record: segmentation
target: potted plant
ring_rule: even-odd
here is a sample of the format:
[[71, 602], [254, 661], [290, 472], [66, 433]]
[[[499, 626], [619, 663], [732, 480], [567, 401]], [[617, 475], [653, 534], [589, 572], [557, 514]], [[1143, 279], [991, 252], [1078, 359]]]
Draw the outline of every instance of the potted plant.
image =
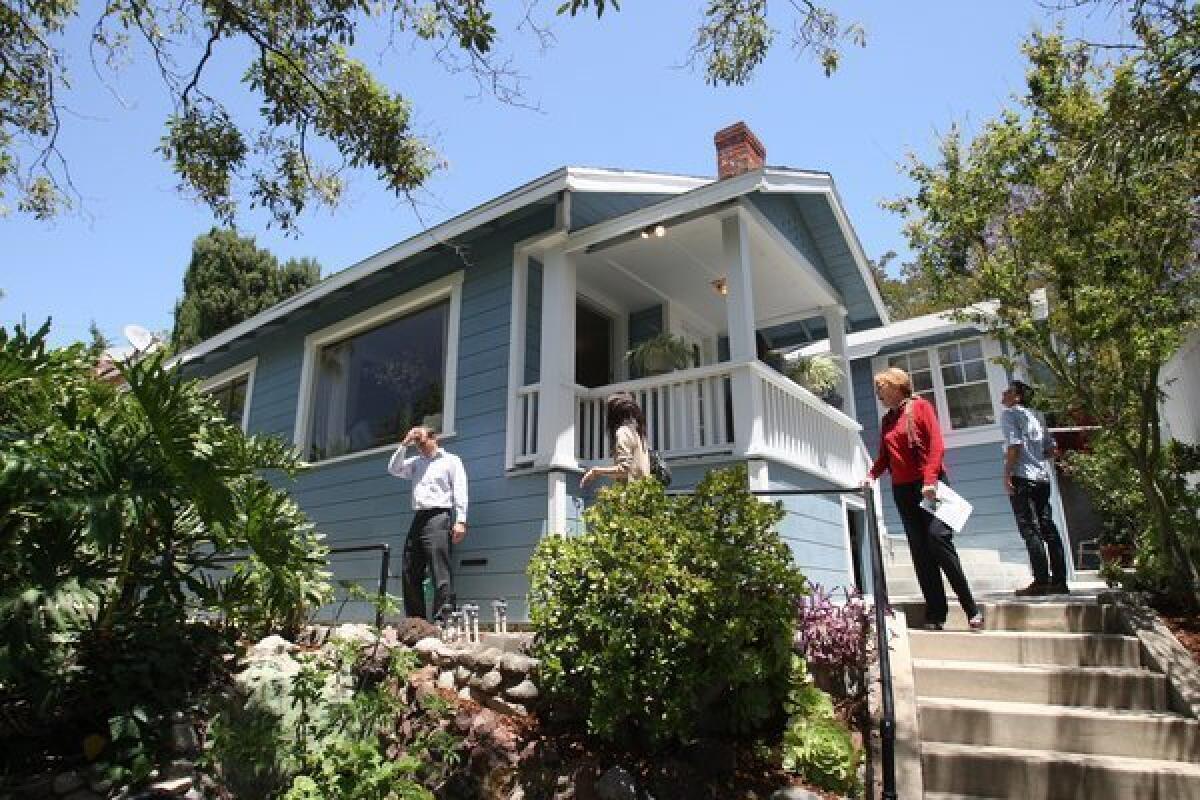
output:
[[831, 405], [840, 408], [844, 399], [836, 392], [841, 383], [844, 373], [838, 361], [830, 355], [800, 356], [793, 360], [782, 370], [787, 377]]
[[626, 359], [631, 369], [641, 376], [657, 375], [692, 366], [694, 357], [692, 348], [683, 338], [666, 332], [662, 332], [642, 342], [627, 352]]

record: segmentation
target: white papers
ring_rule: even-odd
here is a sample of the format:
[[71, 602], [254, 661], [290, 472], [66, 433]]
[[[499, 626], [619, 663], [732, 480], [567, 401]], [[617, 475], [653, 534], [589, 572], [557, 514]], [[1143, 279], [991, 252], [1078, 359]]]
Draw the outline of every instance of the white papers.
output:
[[932, 514], [955, 532], [961, 532], [973, 510], [973, 506], [960, 495], [943, 482], [939, 481], [936, 486], [936, 500], [921, 499], [921, 507]]

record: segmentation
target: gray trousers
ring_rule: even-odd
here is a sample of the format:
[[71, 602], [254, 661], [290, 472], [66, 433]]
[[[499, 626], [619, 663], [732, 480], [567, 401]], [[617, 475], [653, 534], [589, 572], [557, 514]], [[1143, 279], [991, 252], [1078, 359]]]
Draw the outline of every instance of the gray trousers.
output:
[[432, 509], [416, 511], [408, 533], [403, 553], [402, 570], [404, 607], [406, 616], [427, 619], [427, 613], [423, 585], [427, 567], [431, 572], [435, 589], [434, 602], [434, 613], [438, 614], [445, 605], [455, 606], [456, 602], [451, 573], [451, 534], [452, 526], [450, 509]]

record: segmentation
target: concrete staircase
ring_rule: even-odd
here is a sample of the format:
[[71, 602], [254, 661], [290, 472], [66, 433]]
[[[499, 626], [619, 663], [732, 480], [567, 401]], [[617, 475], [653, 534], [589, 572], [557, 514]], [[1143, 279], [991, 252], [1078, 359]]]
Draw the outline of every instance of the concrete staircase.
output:
[[[1013, 563], [1002, 561], [999, 553], [996, 549], [974, 548], [958, 548], [959, 557], [973, 593], [979, 595], [994, 592], [1006, 592], [1029, 584], [1033, 579], [1028, 563]], [[885, 536], [883, 551], [885, 571], [887, 578], [889, 599], [919, 598], [921, 594], [912, 565], [911, 554], [903, 536], [889, 536]], [[952, 606], [956, 602], [951, 587], [946, 583], [947, 598]]]
[[945, 632], [918, 630], [923, 617], [919, 606], [909, 608], [909, 634], [921, 746], [921, 762], [926, 800], [1019, 798], [1025, 800], [1172, 800], [1200, 796], [1200, 722], [1168, 711], [1166, 677], [1143, 667], [1138, 639], [1104, 632], [1115, 629], [1104, 615], [1112, 610], [1089, 600], [1048, 599], [1025, 602], [985, 602], [986, 631], [971, 634], [960, 609], [953, 609]]

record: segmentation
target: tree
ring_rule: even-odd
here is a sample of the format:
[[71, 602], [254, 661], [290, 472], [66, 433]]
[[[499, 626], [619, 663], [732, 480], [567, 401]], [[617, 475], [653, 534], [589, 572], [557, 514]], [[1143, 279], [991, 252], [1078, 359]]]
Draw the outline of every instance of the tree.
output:
[[878, 289], [892, 321], [898, 321], [945, 310], [949, 307], [944, 299], [940, 298], [928, 275], [920, 269], [918, 262], [910, 261], [901, 265], [899, 277], [892, 277], [887, 270], [888, 264], [898, 256], [894, 251], [889, 251], [877, 260], [869, 260]]
[[[1060, 35], [1036, 35], [1025, 45], [1030, 65], [1020, 109], [1006, 111], [968, 145], [956, 131], [942, 141], [940, 160], [932, 165], [913, 161], [908, 170], [917, 192], [893, 205], [909, 217], [907, 232], [920, 266], [942, 298], [958, 307], [981, 296], [1000, 301], [997, 317], [975, 319], [1045, 370], [1058, 406], [1085, 414], [1102, 426], [1096, 451], [1114, 453], [1113, 468], [1135, 479], [1146, 525], [1138, 556], [1175, 590], [1196, 597], [1200, 546], [1196, 523], [1197, 496], [1182, 478], [1177, 449], [1161, 440], [1159, 369], [1200, 322], [1200, 272], [1197, 255], [1199, 223], [1196, 189], [1200, 184], [1200, 6], [1188, 3], [1144, 3], [1133, 7], [1137, 44], [1118, 61], [1103, 60], [1102, 51], [1083, 43], [1067, 44]], [[1029, 294], [1043, 287], [1050, 297], [1050, 317], [1044, 324], [1031, 316]]]
[[[68, 51], [74, 30], [90, 29], [89, 50], [94, 68], [115, 82], [122, 65], [149, 51], [173, 106], [159, 150], [178, 177], [180, 188], [208, 206], [221, 223], [232, 224], [240, 204], [262, 207], [284, 229], [295, 229], [298, 215], [311, 204], [336, 206], [347, 167], [371, 170], [387, 189], [403, 195], [420, 186], [440, 164], [432, 147], [412, 129], [413, 107], [405, 97], [389, 89], [351, 52], [361, 31], [372, 24], [382, 27], [390, 42], [404, 36], [433, 45], [436, 57], [455, 70], [466, 70], [503, 101], [520, 98], [516, 72], [497, 54], [498, 36], [489, 0], [386, 0], [377, 4], [351, 0], [109, 0], [86, 22], [76, 0], [0, 1], [0, 192], [0, 214], [7, 194], [15, 197], [17, 210], [45, 219], [59, 213], [74, 197], [69, 166], [58, 145], [60, 131], [70, 118], [62, 96], [70, 83]], [[765, 0], [708, 0], [691, 55], [714, 85], [746, 82], [774, 41]], [[791, 0], [792, 43], [797, 49], [814, 53], [828, 74], [836, 69], [844, 42], [863, 43], [861, 26], [843, 24], [835, 13], [811, 0]], [[261, 116], [257, 127], [235, 117], [228, 104], [239, 90], [208, 79], [212, 63], [224, 59], [241, 60], [244, 87], [258, 100]], [[557, 9], [560, 14], [620, 10], [617, 0], [567, 0]], [[519, 25], [536, 31], [545, 44], [550, 35], [532, 20], [536, 0], [531, 0]], [[321, 160], [320, 153], [335, 152], [332, 163]]]
[[214, 229], [194, 240], [191, 260], [183, 278], [183, 294], [175, 308], [175, 322], [171, 337], [172, 347], [177, 351], [186, 349], [317, 283], [320, 278], [320, 266], [312, 259], [292, 259], [280, 265], [273, 254], [256, 246], [254, 237], [244, 237], [231, 230]]

